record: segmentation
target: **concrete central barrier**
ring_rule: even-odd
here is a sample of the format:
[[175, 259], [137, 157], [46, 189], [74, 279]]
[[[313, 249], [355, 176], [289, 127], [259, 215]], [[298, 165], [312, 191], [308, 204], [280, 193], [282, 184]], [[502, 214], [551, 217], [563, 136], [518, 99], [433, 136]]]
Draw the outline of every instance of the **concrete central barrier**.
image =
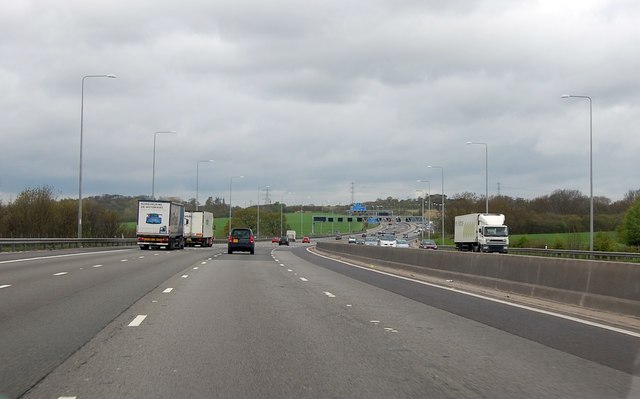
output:
[[328, 242], [318, 242], [316, 247], [320, 250], [376, 265], [418, 273], [444, 279], [450, 279], [517, 294], [551, 300], [572, 305], [615, 313], [640, 317], [640, 265], [628, 263], [496, 254], [440, 251], [417, 249], [405, 249], [352, 245]]

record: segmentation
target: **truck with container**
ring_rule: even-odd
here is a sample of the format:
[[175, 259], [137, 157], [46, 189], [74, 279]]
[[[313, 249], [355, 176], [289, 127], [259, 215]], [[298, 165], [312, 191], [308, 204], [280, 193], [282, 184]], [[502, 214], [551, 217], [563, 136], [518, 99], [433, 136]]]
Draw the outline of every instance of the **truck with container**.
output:
[[460, 251], [487, 252], [492, 252], [507, 253], [509, 243], [508, 232], [508, 228], [504, 223], [506, 217], [502, 214], [478, 213], [455, 216], [455, 221], [454, 238], [456, 249]]
[[185, 243], [184, 238], [184, 205], [176, 202], [168, 201], [144, 200], [138, 200], [138, 206], [137, 225], [136, 230], [138, 246], [145, 251], [152, 248], [166, 247], [168, 250], [184, 248]]
[[184, 230], [185, 246], [193, 247], [199, 245], [202, 247], [211, 247], [213, 244], [213, 215], [211, 212], [201, 211], [185, 211], [184, 218]]
[[288, 230], [286, 231], [286, 235], [291, 243], [296, 241], [296, 231], [294, 230]]

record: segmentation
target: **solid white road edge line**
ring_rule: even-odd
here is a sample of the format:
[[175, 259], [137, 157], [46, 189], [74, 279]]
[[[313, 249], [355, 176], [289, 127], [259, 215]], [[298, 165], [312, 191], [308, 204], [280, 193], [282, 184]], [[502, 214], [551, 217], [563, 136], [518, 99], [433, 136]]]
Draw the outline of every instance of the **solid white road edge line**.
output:
[[638, 333], [620, 328], [586, 320], [575, 317], [540, 309], [535, 308], [498, 299], [453, 288], [423, 281], [378, 270], [372, 269], [344, 261], [335, 259], [327, 256], [316, 253], [307, 248], [308, 252], [320, 257], [372, 272], [381, 274], [396, 278], [414, 282], [420, 284], [454, 292], [469, 296], [510, 306], [538, 313], [556, 317], [608, 330], [635, 337], [640, 338], [640, 333]]
[[57, 258], [64, 257], [68, 257], [86, 255], [95, 255], [107, 253], [116, 252], [126, 251], [128, 250], [115, 250], [103, 251], [84, 253], [58, 255], [45, 256], [41, 257], [29, 258], [18, 259], [12, 260], [0, 261], [0, 264], [14, 263], [21, 262], [39, 260], [44, 260]]
[[140, 326], [147, 316], [148, 315], [138, 315], [130, 322], [128, 326], [133, 327], [135, 327]]

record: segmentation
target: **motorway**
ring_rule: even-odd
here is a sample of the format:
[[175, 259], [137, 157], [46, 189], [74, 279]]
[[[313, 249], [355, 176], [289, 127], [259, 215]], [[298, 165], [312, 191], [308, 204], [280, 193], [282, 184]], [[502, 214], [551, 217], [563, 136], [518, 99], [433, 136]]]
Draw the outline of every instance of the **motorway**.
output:
[[640, 334], [608, 329], [444, 289], [317, 256], [298, 243], [286, 248], [260, 242], [254, 255], [240, 253], [228, 255], [223, 245], [177, 251], [141, 251], [137, 249], [46, 251], [0, 254], [0, 397], [17, 398], [328, 398], [640, 398]]

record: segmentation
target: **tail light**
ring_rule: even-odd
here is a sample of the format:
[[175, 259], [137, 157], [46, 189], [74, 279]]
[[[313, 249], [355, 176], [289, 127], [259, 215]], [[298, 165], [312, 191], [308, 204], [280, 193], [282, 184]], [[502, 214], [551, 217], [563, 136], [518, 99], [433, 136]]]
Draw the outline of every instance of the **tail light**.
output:
[[231, 234], [229, 237], [229, 242], [233, 242], [233, 237]]
[[250, 236], [249, 240], [250, 238], [250, 243], [253, 244], [254, 242], [254, 237], [255, 236], [251, 235]]

